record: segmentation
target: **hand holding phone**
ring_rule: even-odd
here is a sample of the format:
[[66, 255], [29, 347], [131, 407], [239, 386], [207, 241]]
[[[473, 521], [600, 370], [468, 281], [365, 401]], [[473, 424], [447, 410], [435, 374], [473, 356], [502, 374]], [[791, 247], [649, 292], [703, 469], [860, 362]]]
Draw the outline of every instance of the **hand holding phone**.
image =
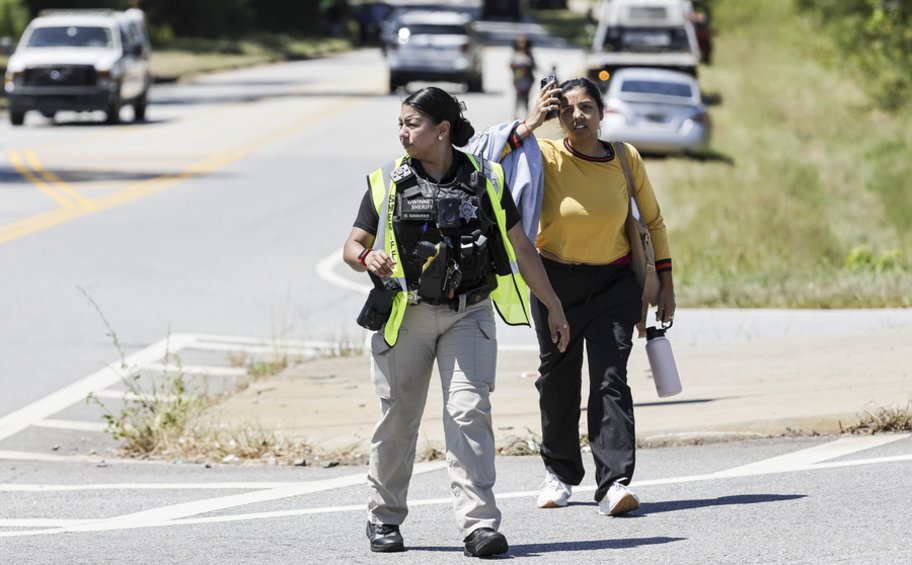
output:
[[[555, 75], [551, 74], [546, 76], [541, 79], [541, 87], [543, 88], [550, 83], [554, 81], [554, 87], [557, 88], [557, 79]], [[546, 114], [545, 119], [550, 120], [558, 116], [559, 110], [555, 109], [556, 110], [549, 110]]]

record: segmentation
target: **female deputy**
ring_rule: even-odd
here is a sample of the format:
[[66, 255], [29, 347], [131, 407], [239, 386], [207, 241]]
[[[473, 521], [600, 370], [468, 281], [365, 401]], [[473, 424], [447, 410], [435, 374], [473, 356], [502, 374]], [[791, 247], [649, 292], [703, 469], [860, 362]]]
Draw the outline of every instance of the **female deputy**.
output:
[[448, 466], [456, 516], [464, 537], [465, 555], [481, 557], [505, 553], [509, 546], [498, 530], [501, 518], [492, 490], [495, 480], [493, 429], [489, 396], [494, 387], [497, 349], [492, 301], [507, 324], [529, 324], [526, 283], [547, 308], [547, 329], [555, 349], [564, 351], [570, 332], [561, 306], [548, 281], [538, 255], [525, 234], [500, 165], [456, 150], [475, 133], [470, 123], [462, 116], [459, 102], [440, 88], [426, 87], [407, 97], [401, 105], [398, 137], [407, 155], [372, 173], [356, 221], [342, 252], [345, 261], [356, 271], [368, 271], [377, 286], [358, 321], [376, 332], [371, 336], [372, 379], [381, 403], [381, 414], [371, 441], [367, 532], [372, 552], [404, 551], [404, 544], [399, 529], [408, 512], [406, 497], [415, 456], [418, 431], [435, 358], [441, 377], [445, 407], [443, 415]]
[[[595, 494], [600, 514], [617, 516], [639, 508], [639, 498], [627, 488], [635, 468], [635, 447], [633, 401], [627, 382], [627, 363], [632, 344], [632, 333], [642, 314], [641, 289], [630, 266], [630, 247], [624, 227], [630, 203], [623, 168], [611, 145], [597, 137], [605, 109], [598, 87], [585, 77], [563, 82], [558, 89], [553, 81], [544, 86], [528, 119], [518, 124], [514, 134], [523, 140], [545, 121], [548, 110], [557, 110], [564, 140], [537, 139], [542, 159], [544, 193], [529, 199], [540, 204], [540, 224], [536, 244], [552, 285], [560, 299], [573, 330], [566, 352], [557, 348], [539, 330], [540, 376], [536, 383], [539, 392], [542, 429], [541, 453], [547, 472], [537, 504], [543, 508], [566, 506], [573, 485], [579, 485], [584, 475], [578, 431], [580, 415], [583, 345], [587, 350], [590, 382], [587, 413], [589, 442], [595, 462], [597, 487]], [[663, 218], [639, 153], [631, 145], [623, 144], [630, 167], [639, 211], [650, 231], [661, 285], [656, 316], [659, 321], [670, 324], [676, 308], [669, 250]], [[550, 313], [548, 305], [532, 298], [532, 313], [537, 323]]]

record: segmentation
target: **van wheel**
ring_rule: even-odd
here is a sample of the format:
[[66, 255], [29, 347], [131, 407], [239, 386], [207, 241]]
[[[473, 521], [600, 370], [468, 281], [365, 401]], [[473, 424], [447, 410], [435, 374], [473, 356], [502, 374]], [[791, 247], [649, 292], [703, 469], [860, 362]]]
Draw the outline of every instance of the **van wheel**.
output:
[[481, 76], [470, 78], [467, 85], [469, 92], [475, 93], [479, 93], [483, 91], [483, 81]]
[[16, 126], [20, 126], [24, 124], [25, 111], [11, 106], [9, 114], [11, 125]]
[[146, 117], [147, 98], [147, 94], [142, 94], [133, 105], [134, 111], [134, 121], [145, 121]]
[[106, 119], [105, 123], [111, 125], [120, 123], [120, 114], [121, 104], [119, 98], [116, 98], [110, 102], [106, 111]]

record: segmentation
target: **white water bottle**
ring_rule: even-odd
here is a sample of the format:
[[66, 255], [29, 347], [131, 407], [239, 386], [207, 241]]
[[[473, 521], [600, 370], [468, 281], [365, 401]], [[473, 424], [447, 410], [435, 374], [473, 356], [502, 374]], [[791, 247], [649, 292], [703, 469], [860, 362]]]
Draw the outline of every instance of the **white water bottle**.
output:
[[647, 327], [646, 332], [647, 342], [645, 346], [655, 385], [658, 396], [663, 398], [675, 395], [682, 391], [682, 386], [672, 351], [670, 342], [665, 336], [666, 328]]

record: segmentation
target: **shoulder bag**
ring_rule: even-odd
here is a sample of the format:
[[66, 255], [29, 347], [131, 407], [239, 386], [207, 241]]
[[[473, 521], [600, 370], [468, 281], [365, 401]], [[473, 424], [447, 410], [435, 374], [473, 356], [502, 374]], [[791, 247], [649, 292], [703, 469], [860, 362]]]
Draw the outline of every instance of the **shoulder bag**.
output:
[[630, 200], [625, 226], [625, 231], [629, 241], [631, 257], [631, 266], [642, 289], [642, 314], [637, 326], [639, 337], [643, 337], [645, 333], [645, 321], [649, 306], [657, 304], [660, 287], [660, 283], [655, 265], [655, 256], [649, 230], [640, 217], [636, 201], [635, 190], [624, 144], [620, 142], [613, 142], [612, 146], [621, 163]]

